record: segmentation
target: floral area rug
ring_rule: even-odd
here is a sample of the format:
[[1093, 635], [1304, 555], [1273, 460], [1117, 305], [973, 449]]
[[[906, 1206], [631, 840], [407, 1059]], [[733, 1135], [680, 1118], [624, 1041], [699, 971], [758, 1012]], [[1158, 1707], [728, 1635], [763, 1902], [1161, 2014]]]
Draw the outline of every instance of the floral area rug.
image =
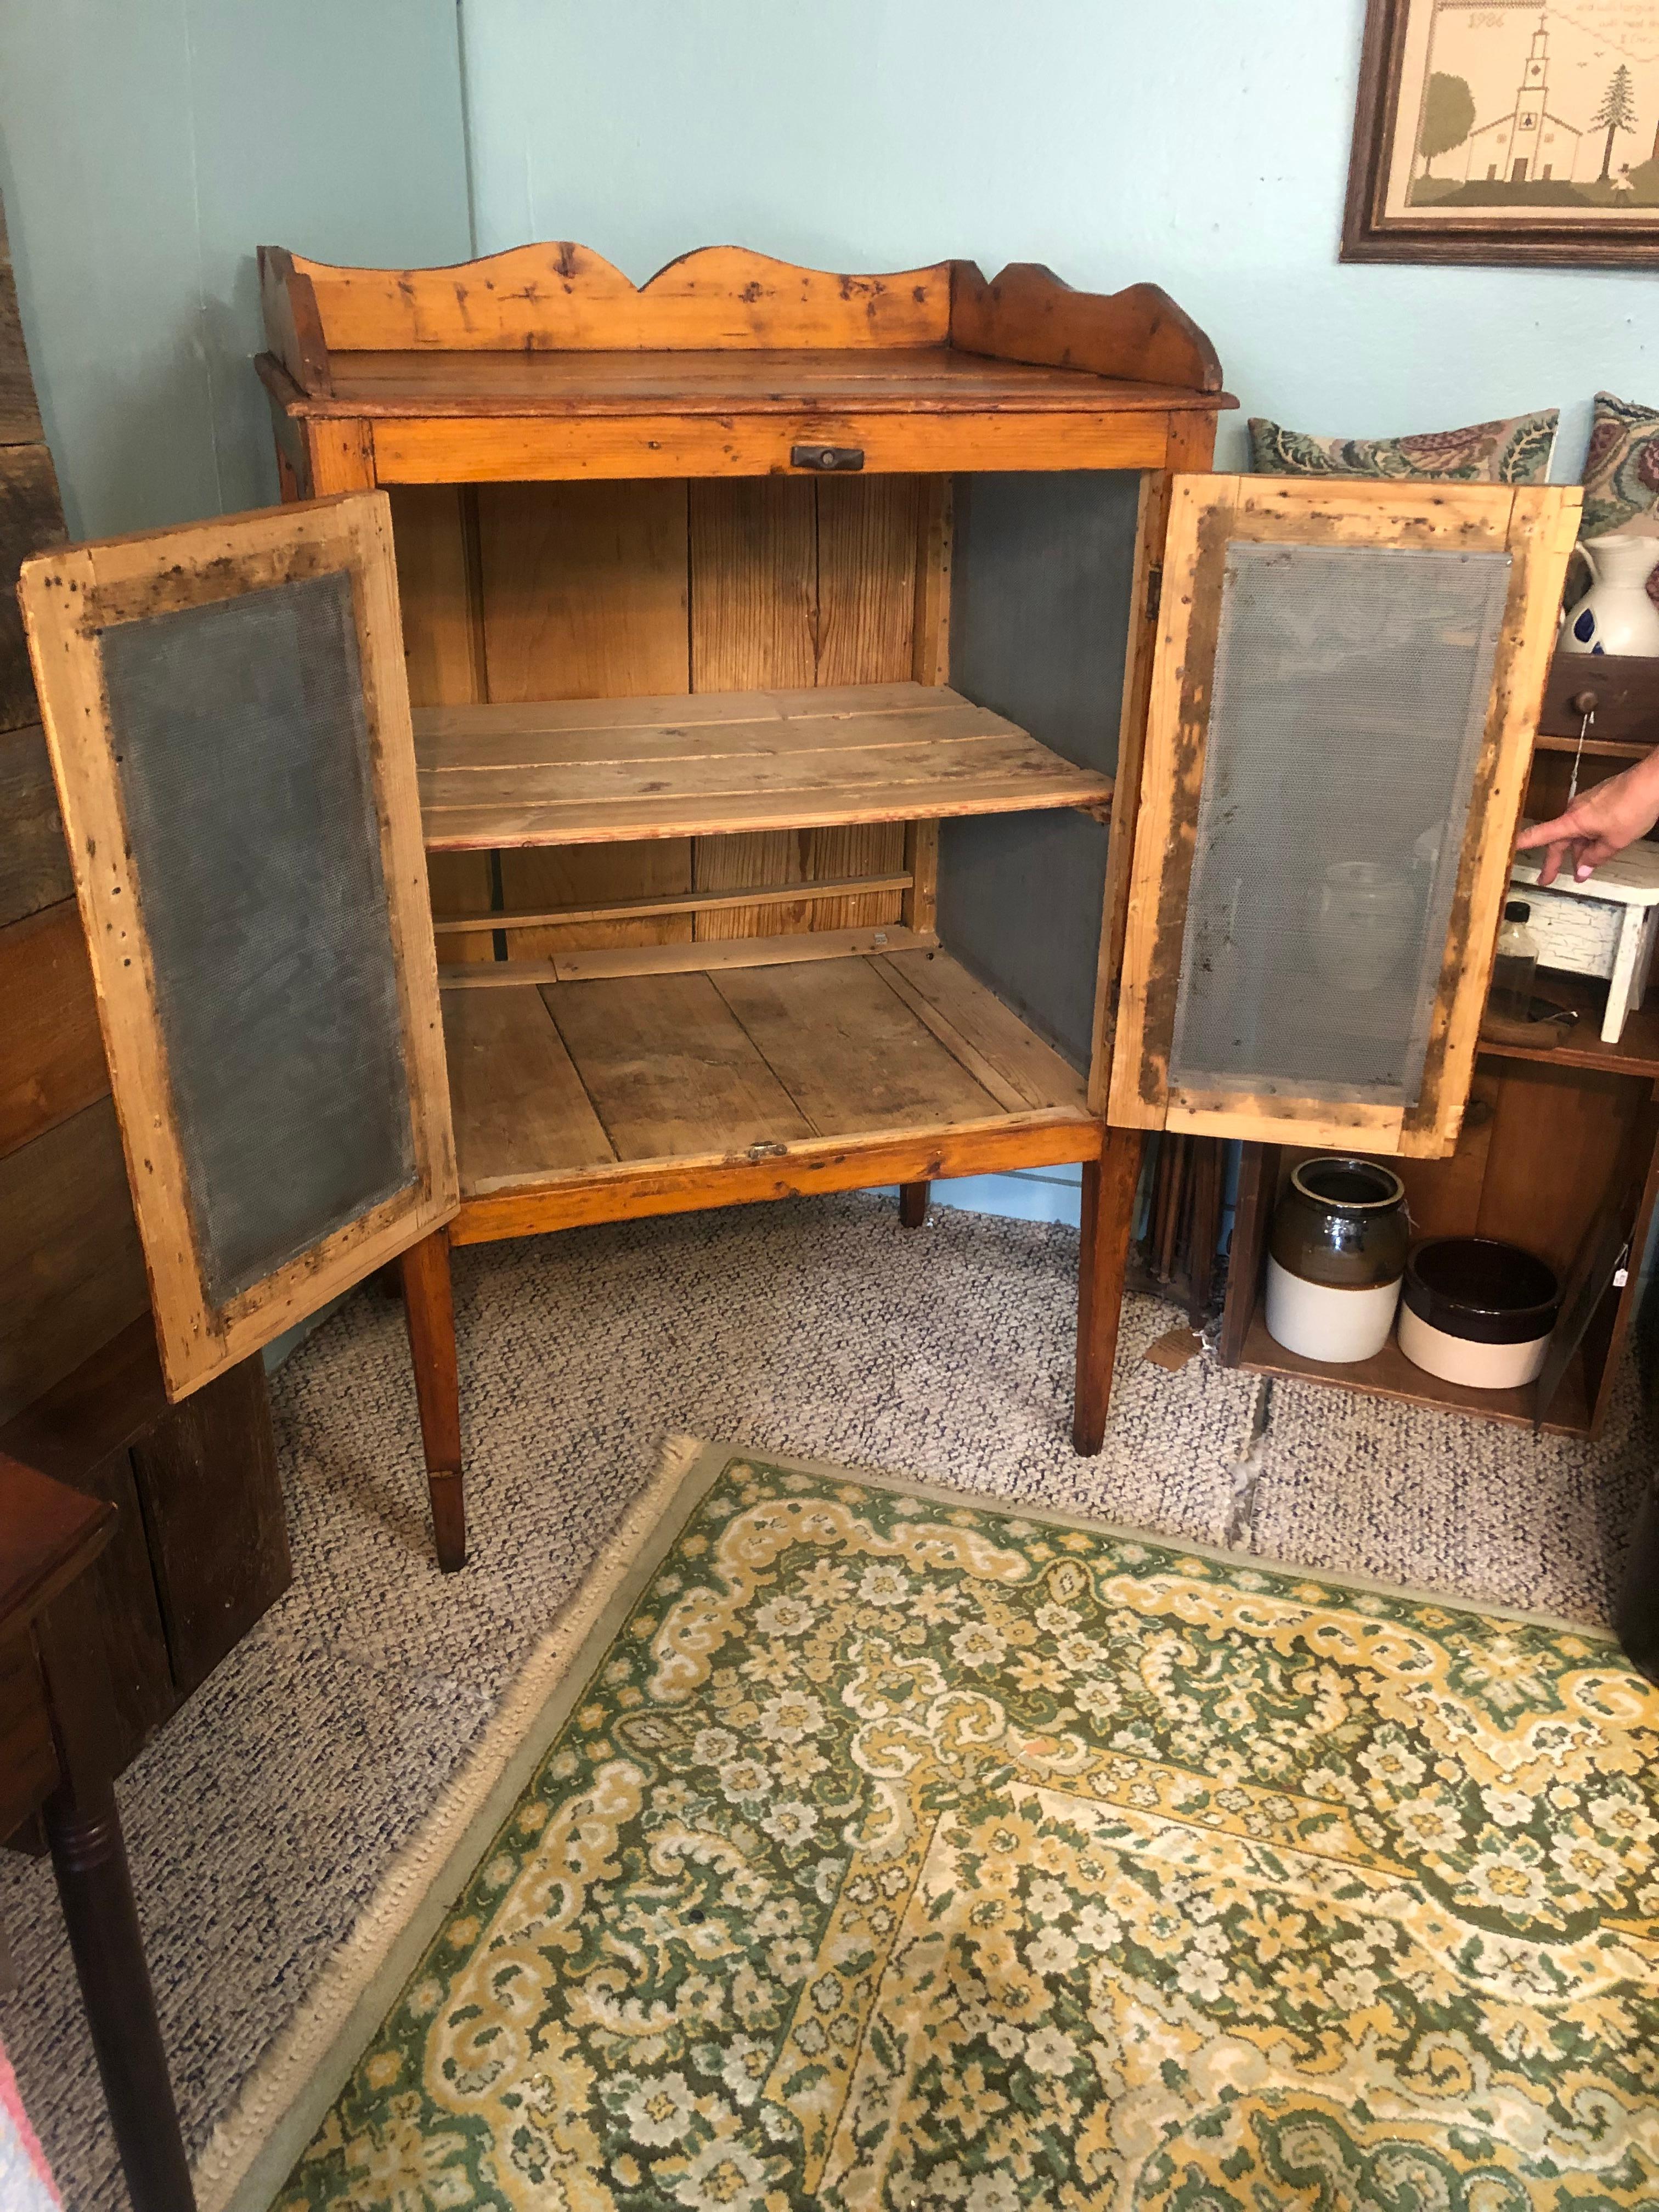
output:
[[281, 2212], [513, 2206], [547, 2212], [868, 2212], [1387, 2208], [1387, 2212], [1589, 2212], [1659, 2203], [1659, 1699], [1606, 1640], [1545, 1621], [1493, 1617], [850, 1474], [705, 1449], [674, 1483], [555, 1698], [510, 1806], [496, 1805], [434, 1933], [324, 2065], [287, 2118]]

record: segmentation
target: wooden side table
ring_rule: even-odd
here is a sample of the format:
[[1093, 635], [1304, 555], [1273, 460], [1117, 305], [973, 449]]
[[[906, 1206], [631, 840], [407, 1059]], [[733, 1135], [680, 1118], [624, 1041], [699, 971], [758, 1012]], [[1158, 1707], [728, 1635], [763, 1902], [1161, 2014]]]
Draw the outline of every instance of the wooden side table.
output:
[[143, 1951], [114, 1791], [114, 1711], [104, 1646], [87, 1571], [110, 1540], [118, 1517], [114, 1510], [0, 1454], [0, 1833], [9, 1833], [37, 1809], [43, 1812], [64, 1913], [133, 2212], [194, 2212], [193, 2193]]

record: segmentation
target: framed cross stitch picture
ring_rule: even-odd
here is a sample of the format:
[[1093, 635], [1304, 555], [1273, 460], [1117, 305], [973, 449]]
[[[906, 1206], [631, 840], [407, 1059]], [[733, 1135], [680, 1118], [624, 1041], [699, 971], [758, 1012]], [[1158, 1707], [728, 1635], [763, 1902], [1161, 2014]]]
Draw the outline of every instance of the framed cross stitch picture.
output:
[[1659, 265], [1659, 0], [1369, 0], [1342, 246], [1344, 260]]

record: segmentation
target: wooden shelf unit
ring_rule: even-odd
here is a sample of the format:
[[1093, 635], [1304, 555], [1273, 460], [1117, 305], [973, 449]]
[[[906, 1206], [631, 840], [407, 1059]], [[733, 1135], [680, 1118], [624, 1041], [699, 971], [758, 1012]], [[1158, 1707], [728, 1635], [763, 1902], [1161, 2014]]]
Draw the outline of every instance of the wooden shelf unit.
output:
[[[1472, 1233], [1498, 1237], [1540, 1254], [1566, 1282], [1610, 1207], [1628, 1247], [1628, 1281], [1606, 1290], [1543, 1423], [1548, 1432], [1593, 1437], [1601, 1430], [1636, 1310], [1639, 1267], [1659, 1194], [1659, 990], [1651, 989], [1615, 1044], [1600, 1038], [1606, 983], [1551, 972], [1540, 975], [1540, 994], [1580, 1010], [1577, 1028], [1550, 1049], [1480, 1041], [1470, 1099], [1455, 1152], [1449, 1158], [1388, 1161], [1406, 1182], [1414, 1237]], [[1408, 1363], [1393, 1339], [1376, 1359], [1346, 1367], [1300, 1359], [1268, 1337], [1261, 1306], [1273, 1206], [1305, 1147], [1245, 1146], [1221, 1340], [1223, 1361], [1266, 1374], [1297, 1377], [1419, 1405], [1529, 1426], [1534, 1416], [1534, 1390], [1490, 1393], [1448, 1385]], [[1617, 734], [1583, 750], [1580, 788], [1605, 779], [1659, 742], [1659, 664], [1556, 653], [1549, 675], [1523, 812], [1546, 819], [1566, 804], [1566, 775], [1583, 715], [1570, 702], [1592, 688], [1601, 697], [1596, 716]], [[1652, 730], [1652, 740], [1622, 733]]]
[[1025, 265], [989, 282], [963, 261], [872, 278], [807, 271], [727, 247], [689, 255], [639, 289], [584, 247], [555, 243], [445, 270], [347, 270], [262, 250], [269, 392], [285, 498], [390, 489], [462, 1185], [459, 1215], [404, 1267], [441, 1559], [459, 1565], [460, 1448], [447, 1246], [588, 1221], [900, 1182], [913, 1224], [933, 1177], [1079, 1160], [1085, 1177], [1074, 1441], [1097, 1451], [1103, 1431], [1141, 1139], [1103, 1124], [1115, 976], [1121, 963], [1162, 548], [1174, 473], [1209, 467], [1217, 410], [1230, 405], [1209, 342], [1155, 286], [1094, 298]]

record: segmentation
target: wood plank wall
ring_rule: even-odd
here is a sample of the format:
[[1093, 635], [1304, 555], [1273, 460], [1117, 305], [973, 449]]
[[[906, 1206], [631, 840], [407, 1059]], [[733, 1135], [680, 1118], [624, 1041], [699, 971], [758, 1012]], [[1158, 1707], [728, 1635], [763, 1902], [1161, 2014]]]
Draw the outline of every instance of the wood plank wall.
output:
[[148, 1308], [148, 1296], [87, 959], [15, 591], [21, 559], [66, 536], [55, 473], [44, 440], [21, 334], [11, 266], [0, 218], [0, 1421], [66, 1375]]
[[[848, 477], [393, 488], [392, 494], [411, 697], [416, 705], [908, 681], [922, 666], [918, 624], [939, 620], [939, 595], [926, 589], [928, 550], [943, 505], [931, 478]], [[882, 824], [550, 850], [432, 856], [433, 907], [438, 915], [800, 883], [799, 902], [514, 933], [509, 949], [526, 959], [563, 950], [881, 925], [901, 919], [901, 892], [811, 898], [813, 880], [899, 871], [906, 866], [904, 825]], [[495, 957], [491, 933], [446, 939], [445, 959]]]

